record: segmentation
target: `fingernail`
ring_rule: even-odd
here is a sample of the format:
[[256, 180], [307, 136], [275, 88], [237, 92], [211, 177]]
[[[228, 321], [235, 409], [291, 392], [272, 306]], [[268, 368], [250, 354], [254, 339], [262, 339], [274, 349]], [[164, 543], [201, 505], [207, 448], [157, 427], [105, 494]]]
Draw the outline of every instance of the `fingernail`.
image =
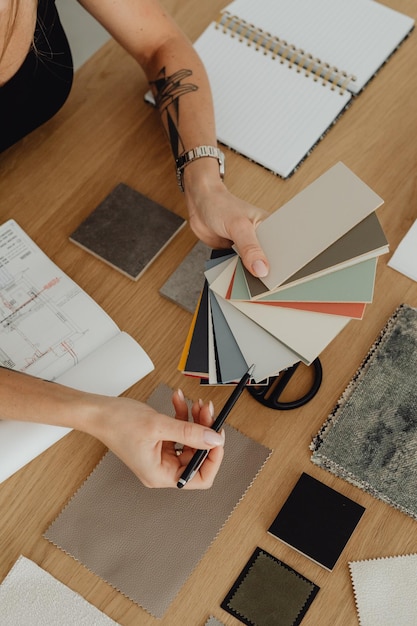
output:
[[200, 398], [198, 401], [199, 406], [201, 409], [204, 405], [203, 400]]
[[222, 445], [223, 445], [224, 441], [224, 437], [220, 434], [215, 431], [210, 429], [206, 429], [204, 432], [204, 440], [207, 445], [217, 446]]
[[214, 416], [214, 407], [212, 402], [210, 399], [209, 404], [209, 408], [210, 414], [213, 419]]
[[181, 389], [179, 387], [177, 390], [178, 395], [180, 399], [180, 400], [184, 401], [184, 395]]
[[265, 263], [261, 260], [256, 260], [252, 265], [252, 269], [256, 276], [260, 278], [267, 276], [268, 272], [268, 269]]

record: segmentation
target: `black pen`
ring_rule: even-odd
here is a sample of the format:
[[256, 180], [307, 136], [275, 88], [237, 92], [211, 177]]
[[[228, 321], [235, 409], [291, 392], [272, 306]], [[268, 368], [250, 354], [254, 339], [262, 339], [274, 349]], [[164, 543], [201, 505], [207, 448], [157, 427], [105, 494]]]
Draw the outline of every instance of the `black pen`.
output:
[[[243, 376], [236, 386], [214, 422], [211, 428], [217, 432], [220, 431], [228, 415], [243, 391], [252, 375], [256, 366], [252, 365]], [[177, 488], [182, 488], [197, 472], [208, 455], [209, 450], [197, 450], [183, 472], [177, 484]]]

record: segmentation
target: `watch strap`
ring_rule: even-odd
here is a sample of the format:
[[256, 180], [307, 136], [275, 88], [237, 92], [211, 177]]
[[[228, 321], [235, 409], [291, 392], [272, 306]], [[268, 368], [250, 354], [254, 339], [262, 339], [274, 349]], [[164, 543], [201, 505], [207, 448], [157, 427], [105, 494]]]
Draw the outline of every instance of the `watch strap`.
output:
[[225, 169], [225, 162], [224, 153], [219, 148], [212, 146], [202, 145], [182, 153], [176, 160], [176, 172], [178, 185], [181, 191], [184, 192], [183, 175], [184, 168], [190, 163], [202, 157], [209, 157], [216, 158], [219, 163], [219, 169], [221, 178], [224, 179]]

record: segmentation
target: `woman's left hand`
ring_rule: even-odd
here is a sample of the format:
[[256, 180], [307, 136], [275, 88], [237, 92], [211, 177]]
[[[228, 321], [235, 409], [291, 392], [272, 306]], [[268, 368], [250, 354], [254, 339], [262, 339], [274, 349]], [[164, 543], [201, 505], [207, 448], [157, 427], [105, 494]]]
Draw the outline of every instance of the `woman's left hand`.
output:
[[256, 234], [256, 227], [268, 216], [267, 212], [233, 195], [219, 179], [214, 184], [210, 184], [209, 189], [203, 189], [199, 185], [198, 192], [190, 179], [185, 192], [190, 225], [196, 236], [208, 245], [214, 248], [227, 248], [234, 244], [246, 268], [256, 277], [263, 278], [268, 274], [269, 268], [268, 260], [259, 243]]

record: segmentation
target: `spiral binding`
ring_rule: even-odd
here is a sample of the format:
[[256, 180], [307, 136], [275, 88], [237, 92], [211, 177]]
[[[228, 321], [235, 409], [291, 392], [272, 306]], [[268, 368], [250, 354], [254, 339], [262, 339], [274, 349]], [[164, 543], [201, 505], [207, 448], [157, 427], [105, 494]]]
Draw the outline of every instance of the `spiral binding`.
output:
[[329, 86], [332, 90], [339, 89], [339, 93], [343, 96], [350, 81], [355, 81], [356, 77], [326, 63], [297, 47], [261, 29], [226, 11], [219, 15], [215, 25], [216, 28], [221, 28], [224, 34], [228, 34], [232, 37], [238, 37], [239, 42], [246, 42], [248, 46], [253, 46], [256, 51], [263, 50], [263, 55], [270, 55], [272, 59], [279, 58], [281, 63], [286, 63], [289, 68], [295, 68], [297, 72], [304, 71], [306, 77], [311, 77], [316, 81], [321, 80], [323, 86]]

